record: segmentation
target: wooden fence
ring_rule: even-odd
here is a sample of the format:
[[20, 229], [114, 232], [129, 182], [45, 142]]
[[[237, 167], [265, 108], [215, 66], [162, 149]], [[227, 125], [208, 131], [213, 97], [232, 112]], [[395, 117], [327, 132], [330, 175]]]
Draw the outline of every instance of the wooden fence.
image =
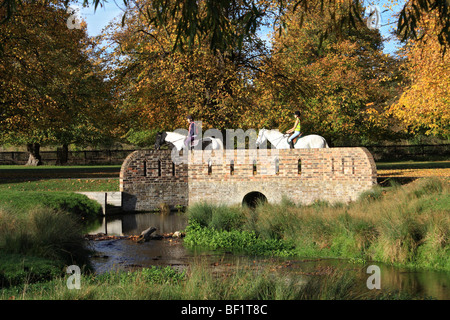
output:
[[[126, 157], [135, 150], [86, 150], [82, 151], [68, 151], [68, 160], [67, 164], [72, 165], [80, 165], [121, 164]], [[29, 153], [25, 152], [7, 151], [9, 152], [0, 152], [0, 165], [23, 165], [28, 161]], [[41, 151], [40, 153], [42, 161], [45, 164], [53, 165], [56, 164], [58, 157], [57, 151]]]
[[[438, 159], [450, 159], [450, 144], [442, 144], [440, 145], [397, 145], [385, 146], [379, 145], [366, 147], [372, 154], [376, 161], [397, 161]], [[101, 165], [112, 164], [117, 165], [121, 164], [128, 155], [135, 150], [86, 150], [82, 151], [68, 151], [68, 165]], [[8, 151], [4, 151], [0, 153], [0, 165], [22, 165], [26, 163], [29, 155], [28, 152]], [[44, 164], [54, 165], [57, 161], [57, 150], [53, 151], [41, 151], [40, 153]]]
[[377, 161], [397, 161], [418, 160], [422, 160], [445, 159], [450, 160], [450, 144], [441, 144], [439, 145], [396, 145], [382, 146], [384, 145], [366, 146], [366, 147], [372, 154], [376, 162]]

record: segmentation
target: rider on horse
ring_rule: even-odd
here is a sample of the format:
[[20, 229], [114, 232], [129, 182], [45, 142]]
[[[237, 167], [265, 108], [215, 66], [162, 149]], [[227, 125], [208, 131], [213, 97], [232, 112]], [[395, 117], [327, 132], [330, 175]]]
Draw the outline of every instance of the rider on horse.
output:
[[191, 146], [192, 141], [197, 137], [197, 129], [192, 115], [188, 115], [187, 118], [186, 118], [189, 124], [188, 135], [184, 143], [185, 143], [186, 148], [189, 150]]
[[288, 143], [289, 143], [291, 149], [295, 148], [294, 147], [294, 140], [296, 137], [300, 137], [302, 133], [301, 132], [300, 115], [300, 111], [296, 110], [298, 111], [295, 111], [294, 116], [296, 120], [294, 125], [294, 127], [285, 132], [288, 133], [286, 134], [293, 133], [288, 139]]

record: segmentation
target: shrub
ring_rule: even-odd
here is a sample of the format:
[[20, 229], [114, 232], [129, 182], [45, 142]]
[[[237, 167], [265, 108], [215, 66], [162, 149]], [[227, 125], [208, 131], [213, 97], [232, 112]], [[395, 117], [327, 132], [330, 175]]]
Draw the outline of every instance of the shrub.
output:
[[360, 194], [358, 201], [363, 202], [365, 201], [368, 202], [381, 199], [381, 198], [383, 194], [383, 188], [377, 185], [371, 189]]
[[62, 274], [62, 268], [57, 262], [47, 259], [36, 257], [26, 257], [20, 254], [10, 254], [2, 253], [2, 256], [0, 260], [0, 288], [4, 288], [12, 286], [27, 284], [39, 281], [49, 280]]
[[127, 132], [126, 137], [126, 139], [132, 144], [141, 147], [153, 147], [155, 143], [156, 138], [157, 130], [137, 130], [131, 129]]
[[443, 185], [441, 181], [439, 179], [435, 178], [431, 178], [427, 179], [422, 179], [418, 181], [416, 186], [409, 194], [410, 198], [419, 198], [425, 195], [440, 193], [443, 191]]
[[211, 221], [213, 209], [214, 208], [212, 205], [205, 203], [196, 203], [188, 208], [187, 214], [188, 214], [189, 221], [195, 222], [199, 224], [199, 225], [203, 227], [207, 227]]

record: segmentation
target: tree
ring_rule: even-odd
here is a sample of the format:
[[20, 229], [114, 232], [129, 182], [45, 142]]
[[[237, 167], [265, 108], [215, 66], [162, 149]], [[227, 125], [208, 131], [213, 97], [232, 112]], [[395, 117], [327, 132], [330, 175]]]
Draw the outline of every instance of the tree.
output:
[[411, 40], [402, 48], [400, 53], [404, 60], [405, 68], [405, 79], [404, 84], [405, 88], [397, 102], [392, 104], [388, 112], [401, 121], [401, 130], [408, 133], [417, 134], [433, 135], [450, 138], [450, 58], [448, 54], [442, 55], [440, 51], [439, 36], [439, 31], [435, 28], [439, 20], [435, 15], [430, 15], [422, 20], [418, 26], [416, 32], [422, 37], [422, 41]]
[[[260, 106], [259, 126], [278, 126], [283, 132], [291, 124], [293, 110], [301, 110], [302, 127], [304, 132], [324, 135], [329, 140], [371, 140], [381, 139], [388, 126], [387, 119], [381, 118], [384, 107], [395, 92], [391, 82], [398, 68], [393, 59], [382, 53], [382, 40], [378, 30], [369, 30], [363, 22], [356, 22], [357, 28], [343, 28], [338, 35], [331, 32], [324, 38], [322, 30], [333, 30], [328, 26], [334, 23], [331, 14], [323, 14], [319, 8], [310, 8], [309, 15], [303, 15], [291, 8], [290, 12], [285, 14], [285, 27], [281, 33], [276, 33], [273, 44], [273, 53], [264, 70], [265, 72], [257, 82], [261, 92], [258, 96], [262, 98]], [[377, 121], [370, 121], [374, 114], [378, 114]], [[342, 5], [339, 10], [345, 11], [349, 8]]]
[[[436, 37], [436, 39], [440, 49], [444, 55], [450, 44], [450, 5], [448, 0], [408, 0], [399, 14], [397, 33], [403, 41], [410, 39], [420, 42], [428, 37]], [[434, 24], [433, 29], [426, 28], [420, 32], [418, 32], [420, 25], [426, 23], [430, 16], [434, 16]]]
[[[210, 34], [209, 41], [210, 47], [214, 49], [219, 47], [228, 40], [229, 35], [236, 32], [230, 28], [228, 17], [228, 9], [236, 4], [237, 0], [177, 0], [173, 1], [161, 0], [152, 0], [157, 14], [151, 22], [154, 27], [163, 26], [177, 17], [176, 31], [177, 37], [175, 44], [182, 49], [184, 43], [193, 44], [196, 37], [202, 37], [206, 34]], [[357, 21], [363, 21], [363, 13], [359, 10], [364, 3], [364, 0], [294, 0], [290, 1], [282, 0], [267, 1], [263, 0], [244, 0], [240, 2], [245, 5], [241, 21], [244, 27], [240, 30], [239, 39], [243, 40], [247, 36], [255, 31], [261, 19], [269, 16], [282, 26], [283, 16], [286, 11], [286, 7], [292, 5], [295, 10], [308, 15], [310, 9], [319, 7], [321, 15], [325, 13], [324, 8], [331, 14], [333, 22], [332, 27], [332, 33], [340, 32], [344, 25], [356, 28]], [[404, 41], [408, 38], [419, 39], [415, 29], [426, 14], [438, 14], [437, 28], [439, 45], [446, 51], [450, 43], [450, 7], [447, 0], [408, 0], [400, 12], [397, 24], [397, 33], [402, 36]], [[1, 5], [4, 10], [1, 16], [2, 21], [8, 20], [17, 10], [23, 0], [2, 0]], [[105, 0], [83, 0], [83, 5], [93, 4], [95, 8], [102, 5]], [[347, 7], [346, 11], [336, 10], [341, 4]], [[32, 0], [32, 2], [46, 2], [43, 0]], [[124, 5], [128, 4], [130, 0], [123, 0]], [[65, 0], [66, 4], [70, 1]]]
[[[118, 45], [109, 60], [115, 59], [111, 65], [112, 75], [116, 84], [116, 101], [122, 112], [129, 119], [132, 130], [155, 128], [170, 130], [186, 126], [186, 114], [193, 114], [196, 119], [203, 121], [203, 128], [229, 128], [239, 126], [245, 109], [252, 106], [252, 84], [253, 74], [258, 67], [258, 60], [265, 52], [261, 41], [255, 36], [244, 38], [242, 47], [238, 47], [239, 37], [238, 31], [234, 34], [233, 39], [226, 42], [219, 48], [212, 49], [209, 45], [208, 38], [196, 38], [193, 46], [186, 45], [182, 50], [173, 51], [172, 49], [177, 40], [177, 20], [175, 19], [163, 26], [155, 27], [150, 23], [157, 15], [152, 1], [135, 2], [130, 9], [124, 22], [124, 28], [112, 26], [107, 38]], [[242, 12], [238, 3], [236, 8], [228, 12], [230, 28], [239, 29]]]
[[106, 123], [104, 119], [110, 111], [107, 107], [108, 99], [108, 88], [89, 57], [89, 40], [86, 34], [85, 26], [80, 29], [69, 29], [66, 22], [69, 15], [62, 4], [57, 2], [48, 4], [32, 3], [23, 4], [22, 9], [6, 24], [0, 24], [0, 42], [2, 46], [0, 53], [0, 104], [1, 108], [0, 121], [1, 134], [0, 141], [17, 145], [26, 143], [30, 156], [28, 164], [37, 165], [41, 163], [39, 153], [40, 145], [59, 144], [67, 145], [73, 142], [86, 141], [104, 131], [101, 125]]

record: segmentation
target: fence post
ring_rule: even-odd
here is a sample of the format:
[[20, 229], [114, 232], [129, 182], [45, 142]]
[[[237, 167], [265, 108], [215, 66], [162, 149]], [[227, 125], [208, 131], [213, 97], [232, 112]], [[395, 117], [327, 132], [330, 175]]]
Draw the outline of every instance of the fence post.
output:
[[103, 209], [103, 213], [106, 217], [107, 209], [107, 192], [105, 192], [104, 197]]

